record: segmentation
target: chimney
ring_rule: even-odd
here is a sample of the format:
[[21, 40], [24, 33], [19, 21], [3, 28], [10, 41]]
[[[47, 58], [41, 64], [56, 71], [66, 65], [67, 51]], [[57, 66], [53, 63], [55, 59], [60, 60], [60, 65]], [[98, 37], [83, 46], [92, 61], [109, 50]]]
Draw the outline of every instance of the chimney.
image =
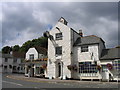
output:
[[82, 30], [79, 30], [79, 34], [82, 38], [83, 36]]
[[62, 17], [57, 21], [62, 23], [66, 25], [67, 25], [68, 22]]

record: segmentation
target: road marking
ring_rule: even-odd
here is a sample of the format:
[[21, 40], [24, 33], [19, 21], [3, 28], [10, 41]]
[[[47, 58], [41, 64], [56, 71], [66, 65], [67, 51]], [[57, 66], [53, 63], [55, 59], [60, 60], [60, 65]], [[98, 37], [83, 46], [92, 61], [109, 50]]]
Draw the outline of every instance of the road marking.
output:
[[2, 81], [3, 82], [16, 85], [20, 86], [24, 86], [22, 84], [14, 83], [14, 82]]

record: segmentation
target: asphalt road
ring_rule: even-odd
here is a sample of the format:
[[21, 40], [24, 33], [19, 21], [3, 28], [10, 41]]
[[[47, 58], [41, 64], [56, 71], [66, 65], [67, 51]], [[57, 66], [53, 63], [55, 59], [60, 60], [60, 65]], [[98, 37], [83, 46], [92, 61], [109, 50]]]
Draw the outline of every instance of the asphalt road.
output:
[[37, 89], [46, 90], [46, 88], [117, 88], [114, 90], [118, 90], [118, 83], [116, 82], [112, 82], [109, 83], [107, 82], [108, 83], [104, 82], [100, 83], [102, 82], [98, 83], [100, 82], [94, 83], [96, 82], [92, 83], [94, 82], [89, 83], [83, 82], [85, 81], [78, 83], [58, 83], [54, 82], [50, 83], [44, 82], [35, 82], [22, 80], [18, 80], [5, 77], [7, 76], [7, 74], [3, 74], [2, 81], [2, 88], [28, 88]]

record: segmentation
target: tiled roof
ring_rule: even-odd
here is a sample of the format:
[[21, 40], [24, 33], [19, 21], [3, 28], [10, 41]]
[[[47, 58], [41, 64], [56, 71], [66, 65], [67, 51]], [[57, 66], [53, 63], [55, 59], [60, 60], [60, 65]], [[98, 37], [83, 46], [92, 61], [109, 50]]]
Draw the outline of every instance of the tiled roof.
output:
[[100, 41], [104, 42], [100, 37], [93, 35], [89, 35], [91, 36], [86, 36], [77, 38], [76, 42], [74, 44], [75, 46], [80, 45], [85, 45], [88, 44], [86, 45], [93, 44], [100, 43]]
[[16, 58], [25, 58], [25, 52], [12, 52], [13, 57]]
[[101, 55], [100, 60], [107, 60], [116, 59], [120, 59], [120, 48], [113, 48], [109, 49], [103, 49]]
[[47, 55], [47, 49], [39, 46], [35, 46], [35, 48], [38, 52], [38, 53], [42, 54]]

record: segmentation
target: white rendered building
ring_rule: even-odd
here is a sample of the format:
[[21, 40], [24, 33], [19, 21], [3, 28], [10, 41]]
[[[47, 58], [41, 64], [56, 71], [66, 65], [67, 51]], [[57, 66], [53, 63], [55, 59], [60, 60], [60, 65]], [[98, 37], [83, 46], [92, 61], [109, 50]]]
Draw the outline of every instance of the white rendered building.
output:
[[[68, 23], [62, 16], [58, 21], [56, 25], [49, 31], [43, 34], [48, 37], [48, 55], [47, 68], [47, 72], [46, 77], [49, 77], [50, 79], [55, 78], [65, 79], [69, 78], [76, 79], [89, 79], [94, 80], [92, 79], [105, 80], [109, 80], [111, 76], [115, 80], [113, 72], [114, 73], [118, 71], [115, 69], [113, 64], [115, 60], [118, 60], [119, 62], [120, 56], [118, 55], [115, 56], [113, 55], [112, 59], [105, 56], [109, 56], [109, 53], [104, 53], [105, 49], [106, 50], [105, 46], [105, 42], [101, 38], [94, 35], [87, 36], [83, 36], [83, 34], [81, 30], [78, 31], [80, 32], [77, 32], [71, 28], [67, 26], [67, 22]], [[117, 50], [119, 50], [119, 48], [114, 48], [116, 49], [114, 53], [112, 54], [118, 54], [116, 51]], [[115, 77], [118, 75], [117, 73]], [[118, 66], [120, 65], [118, 64], [117, 64]], [[109, 68], [112, 67], [112, 69]], [[111, 50], [110, 48], [109, 50]]]
[[30, 49], [26, 52], [25, 65], [25, 76], [29, 76], [29, 73], [32, 78], [33, 76], [36, 77], [45, 77], [46, 73], [47, 59], [47, 49], [40, 47], [31, 47], [33, 48], [28, 48]]

